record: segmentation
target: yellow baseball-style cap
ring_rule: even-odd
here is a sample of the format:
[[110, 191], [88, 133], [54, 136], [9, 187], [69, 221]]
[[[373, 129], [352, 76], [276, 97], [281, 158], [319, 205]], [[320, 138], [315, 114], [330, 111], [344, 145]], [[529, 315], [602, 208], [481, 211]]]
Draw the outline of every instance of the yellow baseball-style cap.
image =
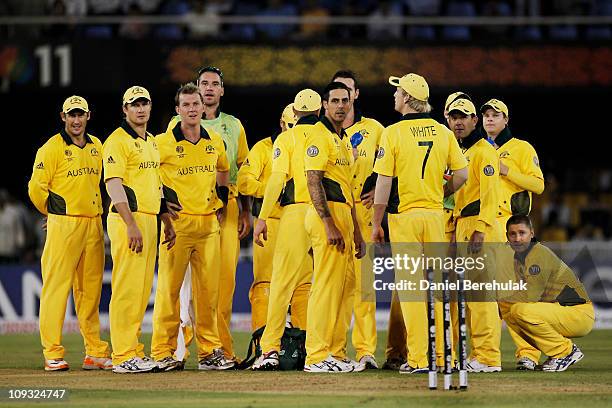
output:
[[75, 109], [79, 109], [85, 112], [89, 112], [88, 104], [86, 100], [82, 97], [74, 95], [67, 98], [64, 102], [62, 108], [62, 112], [66, 114]]
[[451, 103], [452, 103], [457, 99], [462, 97], [466, 99], [471, 100], [471, 99], [467, 93], [461, 91], [457, 91], [450, 94], [447, 98], [444, 107], [447, 112]]
[[422, 101], [427, 101], [429, 94], [429, 87], [426, 81], [421, 75], [410, 73], [400, 78], [399, 77], [391, 76], [389, 78], [389, 83], [394, 86], [400, 86], [403, 90], [416, 99]]
[[457, 111], [466, 115], [476, 115], [476, 109], [474, 105], [470, 100], [464, 99], [457, 99], [449, 105], [448, 110], [449, 116], [453, 111]]
[[490, 108], [498, 112], [502, 113], [507, 117], [509, 117], [509, 112], [508, 108], [506, 104], [500, 100], [496, 99], [490, 99], [489, 101], [482, 105], [481, 110], [480, 108], [481, 113], [483, 113], [488, 109]]
[[148, 90], [143, 87], [139, 86], [132, 86], [126, 90], [123, 96], [123, 105], [131, 103], [138, 99], [143, 98], [152, 101]]
[[293, 106], [296, 111], [305, 112], [309, 112], [318, 110], [321, 106], [321, 98], [319, 94], [315, 91], [311, 89], [304, 89], [299, 92], [295, 97]]
[[288, 127], [292, 127], [296, 122], [296, 118], [293, 109], [294, 104], [292, 103], [285, 107], [282, 113], [281, 119], [287, 126]]

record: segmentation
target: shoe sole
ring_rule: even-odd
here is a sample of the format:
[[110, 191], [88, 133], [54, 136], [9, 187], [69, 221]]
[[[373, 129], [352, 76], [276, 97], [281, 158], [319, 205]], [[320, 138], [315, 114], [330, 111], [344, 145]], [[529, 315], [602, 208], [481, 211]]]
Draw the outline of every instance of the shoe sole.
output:
[[494, 373], [503, 371], [500, 369], [502, 368], [496, 369], [492, 369], [488, 368], [486, 369], [482, 369], [476, 370], [467, 368], [469, 369], [466, 370], [470, 373]]
[[146, 370], [136, 370], [138, 371], [132, 370], [117, 370], [113, 369], [113, 373], [122, 374], [136, 374], [147, 373], [151, 373], [156, 372], [152, 369]]
[[95, 365], [85, 365], [85, 363], [82, 367], [83, 370], [91, 371], [96, 370], [102, 370], [106, 371], [114, 369], [113, 368], [113, 366], [107, 366], [107, 367]]
[[64, 371], [68, 371], [69, 369], [69, 367], [68, 366], [64, 367], [54, 368], [45, 366], [45, 371], [49, 372]]

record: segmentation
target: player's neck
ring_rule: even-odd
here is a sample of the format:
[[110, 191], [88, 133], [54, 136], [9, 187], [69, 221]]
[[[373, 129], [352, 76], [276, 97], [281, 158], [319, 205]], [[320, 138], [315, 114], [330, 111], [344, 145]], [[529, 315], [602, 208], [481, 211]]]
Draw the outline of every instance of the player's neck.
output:
[[140, 138], [145, 139], [146, 139], [146, 130], [147, 124], [139, 125], [132, 122], [127, 119], [126, 120], [127, 122], [132, 129], [137, 133]]
[[204, 120], [211, 120], [217, 118], [219, 111], [219, 103], [218, 103], [214, 105], [205, 105], [204, 108], [204, 117], [203, 115]]
[[346, 129], [353, 125], [355, 120], [355, 111], [354, 106], [348, 113], [342, 125], [342, 127]]
[[183, 122], [181, 122], [181, 130], [183, 134], [187, 140], [193, 143], [197, 143], [201, 136], [200, 135], [200, 126], [198, 125], [188, 125]]
[[86, 142], [85, 137], [85, 131], [80, 134], [76, 136], [71, 133], [67, 130], [66, 131], [66, 132], [69, 136], [74, 144], [80, 147], [81, 147], [85, 146]]
[[334, 128], [336, 133], [339, 135], [342, 135], [343, 123], [339, 123], [339, 124], [336, 122], [330, 117], [326, 115], [327, 120], [331, 123]]
[[418, 112], [407, 105], [406, 105], [402, 107], [399, 112], [403, 115], [409, 114], [420, 113]]

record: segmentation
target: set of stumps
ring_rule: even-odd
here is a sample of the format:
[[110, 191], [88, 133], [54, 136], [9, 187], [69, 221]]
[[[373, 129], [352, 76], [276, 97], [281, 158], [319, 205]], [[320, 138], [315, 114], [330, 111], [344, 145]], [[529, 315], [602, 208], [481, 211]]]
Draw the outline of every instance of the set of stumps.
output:
[[[458, 351], [458, 371], [459, 377], [458, 386], [454, 386], [452, 382], [453, 369], [452, 364], [452, 353], [451, 294], [449, 288], [449, 271], [445, 269], [442, 273], [443, 288], [442, 293], [443, 321], [444, 365], [442, 372], [444, 377], [444, 390], [468, 390], [467, 361], [467, 353], [466, 349], [467, 343], [466, 314], [464, 283], [464, 272], [455, 271], [457, 292], [458, 324], [459, 328]], [[434, 279], [434, 270], [429, 268], [426, 272], [429, 285], [427, 293], [428, 339], [428, 377], [430, 390], [436, 390], [438, 386], [436, 355], [435, 295], [432, 286]]]

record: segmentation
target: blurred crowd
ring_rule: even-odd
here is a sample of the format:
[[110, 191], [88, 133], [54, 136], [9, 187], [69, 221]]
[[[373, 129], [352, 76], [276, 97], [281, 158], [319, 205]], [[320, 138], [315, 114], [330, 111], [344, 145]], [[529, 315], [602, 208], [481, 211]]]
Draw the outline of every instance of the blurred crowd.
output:
[[[0, 27], [8, 37], [24, 36], [33, 37], [49, 36], [59, 38], [81, 37], [96, 38], [126, 38], [133, 39], [156, 38], [173, 40], [219, 38], [235, 40], [286, 39], [367, 39], [376, 40], [405, 39], [423, 41], [462, 41], [510, 38], [528, 41], [551, 40], [557, 41], [612, 40], [611, 26], [587, 26], [561, 25], [541, 27], [537, 26], [439, 26], [390, 24], [387, 19], [394, 16], [451, 16], [455, 17], [498, 16], [612, 16], [612, 0], [386, 0], [381, 1], [371, 0], [335, 1], [331, 0], [263, 0], [257, 1], [221, 0], [5, 0], [0, 3], [0, 15], [36, 16], [41, 15], [66, 16], [66, 23], [44, 26], [22, 26]], [[355, 25], [331, 25], [324, 23], [284, 24], [221, 24], [219, 17], [228, 15], [249, 16], [310, 16], [324, 19], [335, 16], [354, 16], [367, 17], [367, 24]], [[70, 25], [70, 16], [139, 16], [143, 15], [206, 17], [206, 22], [194, 20], [185, 24], [165, 24], [153, 25], [130, 22], [116, 24]]]

